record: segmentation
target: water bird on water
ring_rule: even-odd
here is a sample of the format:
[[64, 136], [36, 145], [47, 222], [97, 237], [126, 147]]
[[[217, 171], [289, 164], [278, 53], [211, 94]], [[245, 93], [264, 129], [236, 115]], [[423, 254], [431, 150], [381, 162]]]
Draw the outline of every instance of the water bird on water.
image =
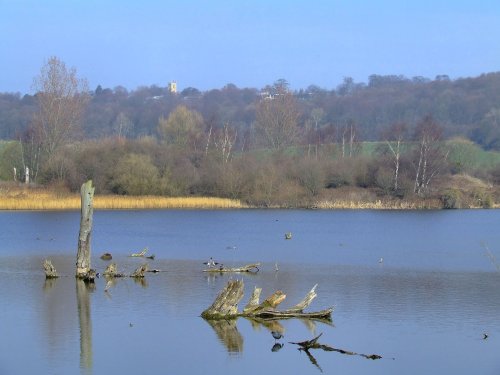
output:
[[276, 340], [280, 340], [278, 339], [284, 338], [284, 334], [283, 336], [280, 332], [276, 331], [271, 331], [271, 333], [273, 337]]
[[285, 232], [285, 239], [290, 239], [292, 238], [292, 234], [291, 232], [287, 232], [286, 234]]
[[384, 260], [383, 259], [382, 257], [381, 257], [378, 262], [381, 264], [382, 264]]
[[214, 261], [212, 257], [210, 257], [210, 259], [206, 262], [202, 263], [208, 266], [208, 268], [213, 268], [220, 263]]
[[487, 333], [483, 333], [483, 339], [487, 339], [488, 338], [488, 334]]

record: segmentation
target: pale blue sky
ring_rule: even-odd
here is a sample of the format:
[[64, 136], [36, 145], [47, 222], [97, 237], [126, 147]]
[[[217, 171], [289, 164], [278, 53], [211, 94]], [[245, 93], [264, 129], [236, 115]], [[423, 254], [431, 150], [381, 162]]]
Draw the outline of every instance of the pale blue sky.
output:
[[334, 89], [347, 75], [359, 82], [366, 82], [370, 74], [401, 74], [408, 77], [421, 76], [432, 78], [439, 74], [447, 74], [452, 78], [476, 76], [486, 72], [500, 71], [500, 0], [427, 0], [411, 1], [381, 0], [377, 1], [345, 0], [257, 0], [249, 1], [227, 0], [135, 0], [0, 0], [0, 92], [31, 93], [31, 83], [48, 57], [57, 56], [89, 81], [90, 88], [124, 86], [128, 89], [152, 85], [166, 86], [169, 81], [176, 80], [180, 89], [192, 86], [203, 91], [233, 83], [240, 87], [260, 88], [284, 77], [295, 90], [314, 84], [326, 89]]

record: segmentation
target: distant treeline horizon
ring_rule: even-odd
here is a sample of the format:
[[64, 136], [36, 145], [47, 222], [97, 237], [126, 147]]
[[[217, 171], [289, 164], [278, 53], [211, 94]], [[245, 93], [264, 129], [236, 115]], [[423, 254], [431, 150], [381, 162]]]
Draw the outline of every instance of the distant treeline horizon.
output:
[[[298, 126], [304, 130], [313, 128], [324, 132], [340, 134], [339, 129], [355, 126], [357, 140], [368, 141], [382, 141], [384, 129], [399, 122], [412, 129], [426, 116], [431, 116], [443, 129], [444, 138], [460, 136], [471, 140], [487, 150], [500, 150], [500, 71], [469, 78], [450, 79], [447, 75], [436, 76], [433, 80], [423, 77], [408, 78], [401, 75], [370, 75], [366, 83], [359, 83], [348, 77], [334, 89], [328, 90], [315, 85], [302, 89], [291, 91], [297, 100]], [[84, 139], [98, 139], [115, 135], [132, 139], [148, 136], [159, 137], [158, 126], [160, 118], [167, 118], [177, 107], [182, 105], [201, 114], [206, 127], [221, 128], [227, 124], [238, 131], [240, 142], [248, 142], [248, 138], [241, 135], [251, 133], [256, 121], [256, 105], [266, 96], [272, 96], [277, 84], [288, 88], [288, 81], [281, 79], [261, 89], [251, 88], [239, 88], [233, 84], [228, 84], [220, 89], [201, 91], [193, 87], [188, 87], [177, 93], [171, 93], [166, 86], [143, 86], [130, 91], [119, 85], [112, 89], [99, 86], [90, 91], [90, 100], [82, 118], [79, 138]], [[37, 109], [36, 95], [13, 93], [0, 93], [0, 139], [9, 140], [19, 139], [30, 127]]]
[[175, 93], [171, 87], [148, 86], [129, 91], [122, 87], [89, 89], [87, 81], [54, 55], [41, 69], [40, 75], [34, 79], [35, 95], [0, 94], [0, 160], [0, 180], [35, 185], [61, 187], [77, 192], [83, 181], [93, 179], [97, 192], [105, 194], [218, 197], [236, 199], [252, 206], [275, 207], [334, 207], [337, 201], [380, 204], [381, 199], [390, 200], [389, 206], [399, 207], [401, 199], [411, 206], [425, 200], [428, 207], [495, 207], [500, 197], [500, 72], [453, 80], [443, 74], [432, 80], [421, 77], [408, 78], [398, 75], [371, 75], [367, 83], [358, 83], [348, 77], [332, 91], [312, 85], [302, 90], [291, 90], [286, 79], [280, 79], [261, 89], [239, 88], [233, 84], [203, 92], [191, 86]]

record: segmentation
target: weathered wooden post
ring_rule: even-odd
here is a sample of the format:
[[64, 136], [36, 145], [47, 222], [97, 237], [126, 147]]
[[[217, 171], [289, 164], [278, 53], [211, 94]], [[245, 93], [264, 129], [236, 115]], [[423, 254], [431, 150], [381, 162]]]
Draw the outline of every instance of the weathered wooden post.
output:
[[95, 188], [92, 185], [92, 179], [81, 185], [81, 213], [80, 228], [78, 242], [78, 247], [76, 267], [76, 277], [82, 279], [86, 279], [90, 280], [94, 276], [91, 272], [91, 236], [93, 217], [93, 200]]

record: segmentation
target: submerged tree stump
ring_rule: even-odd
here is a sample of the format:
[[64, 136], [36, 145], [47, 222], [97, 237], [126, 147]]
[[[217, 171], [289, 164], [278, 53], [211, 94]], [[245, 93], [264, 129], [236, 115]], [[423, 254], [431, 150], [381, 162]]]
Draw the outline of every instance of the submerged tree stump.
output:
[[49, 259], [45, 259], [43, 265], [46, 278], [47, 279], [49, 279], [58, 278], [59, 276], [55, 268]]
[[242, 317], [268, 319], [302, 318], [331, 320], [331, 315], [334, 307], [315, 312], [305, 312], [303, 311], [312, 301], [316, 296], [315, 289], [318, 285], [315, 285], [302, 301], [290, 309], [279, 311], [275, 309], [287, 296], [281, 291], [277, 291], [260, 303], [259, 299], [261, 292], [261, 288], [255, 288], [250, 300], [241, 313], [238, 310], [238, 304], [243, 296], [244, 285], [242, 280], [230, 280], [216, 298], [212, 305], [209, 308], [202, 312], [201, 316], [206, 319], [228, 319]]
[[208, 272], [212, 273], [225, 272], [239, 273], [248, 272], [258, 272], [259, 270], [260, 263], [255, 263], [253, 264], [245, 265], [240, 267], [232, 268], [227, 268], [222, 265], [222, 263], [219, 267], [209, 268], [202, 271], [204, 272]]
[[224, 289], [218, 295], [211, 307], [204, 311], [201, 316], [208, 319], [218, 319], [233, 318], [238, 316], [238, 303], [243, 296], [243, 281], [235, 280], [229, 280]]
[[103, 276], [111, 278], [122, 277], [126, 276], [124, 274], [118, 273], [116, 263], [112, 263], [108, 265], [103, 273]]
[[93, 219], [93, 200], [95, 188], [92, 185], [92, 181], [90, 180], [81, 185], [81, 209], [80, 228], [78, 242], [78, 248], [76, 266], [76, 277], [82, 279], [88, 280], [92, 275], [90, 274], [91, 268], [91, 235]]
[[137, 278], [144, 278], [145, 276], [145, 274], [148, 270], [148, 264], [144, 264], [140, 266], [130, 275], [130, 277]]

